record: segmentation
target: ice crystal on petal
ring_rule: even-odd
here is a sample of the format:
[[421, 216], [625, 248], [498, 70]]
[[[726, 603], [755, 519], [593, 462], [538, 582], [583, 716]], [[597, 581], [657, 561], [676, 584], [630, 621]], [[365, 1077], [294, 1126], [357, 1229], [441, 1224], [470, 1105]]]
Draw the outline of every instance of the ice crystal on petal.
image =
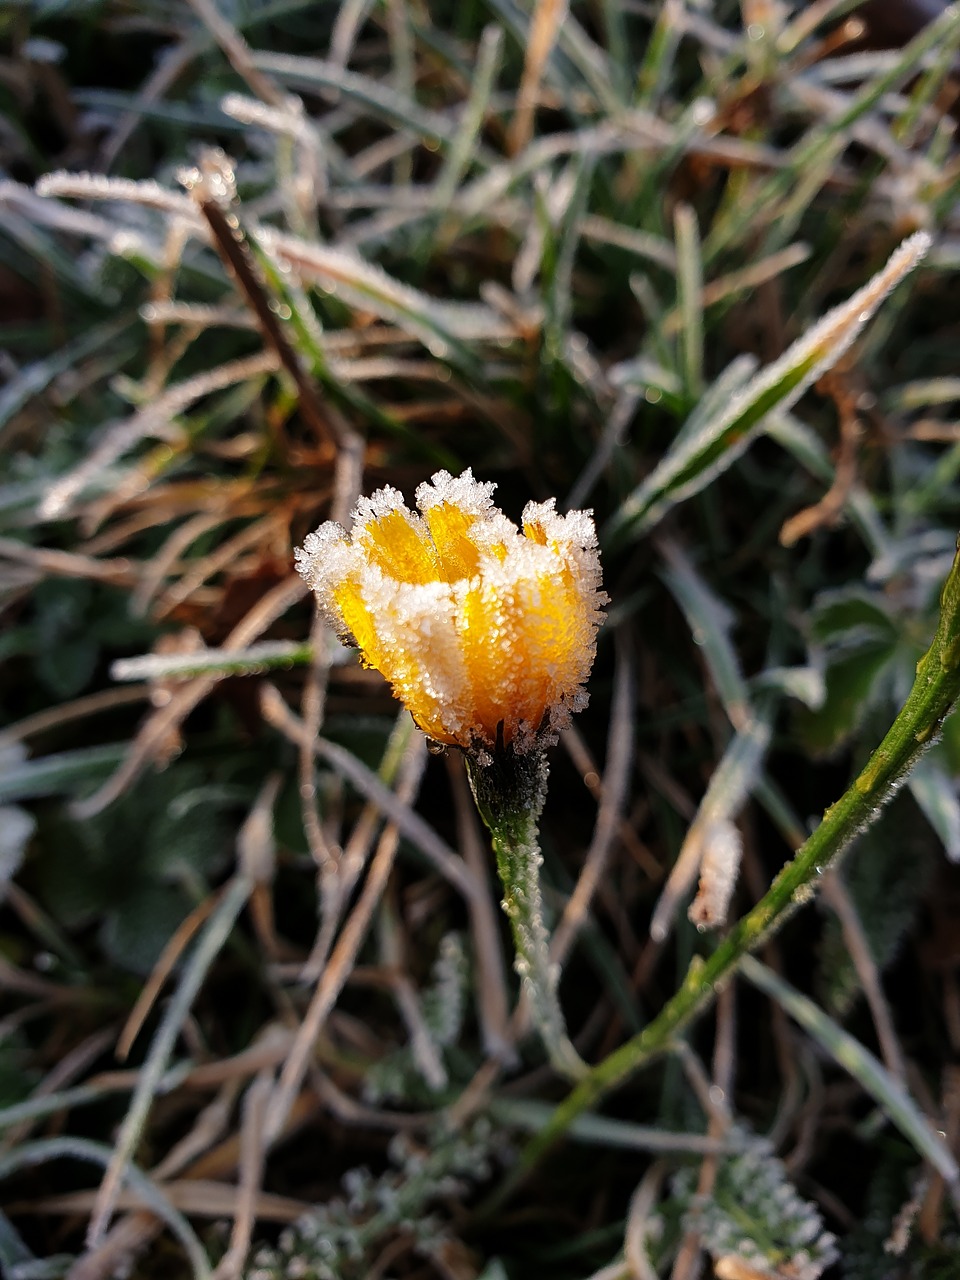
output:
[[382, 672], [422, 729], [436, 741], [481, 752], [502, 742], [523, 749], [554, 736], [587, 701], [584, 685], [591, 668], [604, 603], [595, 528], [590, 512], [556, 513], [554, 501], [527, 504], [520, 530], [493, 505], [493, 483], [476, 481], [469, 469], [456, 478], [443, 470], [416, 490], [420, 515], [407, 509], [398, 490], [387, 487], [357, 502], [351, 534], [329, 522], [310, 535], [297, 555], [297, 565], [331, 624], [360, 648], [363, 663]]

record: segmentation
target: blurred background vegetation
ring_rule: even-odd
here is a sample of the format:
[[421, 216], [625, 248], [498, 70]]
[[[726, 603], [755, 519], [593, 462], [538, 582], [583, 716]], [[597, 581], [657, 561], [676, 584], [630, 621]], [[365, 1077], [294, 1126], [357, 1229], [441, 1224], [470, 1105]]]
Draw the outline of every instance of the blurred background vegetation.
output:
[[[595, 510], [611, 602], [586, 711], [555, 750], [543, 831], [547, 904], [567, 933], [561, 994], [574, 1040], [596, 1062], [653, 1016], [713, 938], [686, 919], [697, 866], [668, 878], [697, 814], [744, 850], [731, 919], [755, 901], [886, 730], [931, 636], [960, 512], [960, 156], [956, 136], [960, 12], [894, 0], [586, 1], [271, 0], [37, 0], [0, 11], [0, 847], [0, 1204], [0, 1267], [11, 1280], [140, 1276], [559, 1278], [930, 1278], [960, 1275], [956, 1163], [927, 1161], [960, 1141], [959, 728], [955, 720], [880, 822], [683, 1042], [607, 1102], [503, 1203], [488, 1200], [565, 1091], [522, 1026], [492, 863], [455, 754], [431, 758], [385, 686], [317, 626], [291, 558], [306, 532], [385, 482], [411, 494], [439, 466], [497, 481], [499, 503], [514, 519], [530, 497]], [[748, 428], [738, 414], [753, 375], [870, 278], [905, 235], [930, 230], [934, 247], [838, 364], [791, 408], [783, 400]], [[299, 1054], [304, 1079], [278, 1110], [278, 1078]], [[579, 916], [564, 909], [587, 866], [593, 887]]]

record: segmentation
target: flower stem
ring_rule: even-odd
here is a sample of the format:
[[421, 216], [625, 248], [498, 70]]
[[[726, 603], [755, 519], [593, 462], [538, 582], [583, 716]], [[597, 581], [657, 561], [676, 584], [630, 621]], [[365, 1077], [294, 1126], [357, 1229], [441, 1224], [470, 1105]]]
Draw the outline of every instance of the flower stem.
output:
[[742, 959], [782, 925], [795, 908], [812, 898], [817, 879], [875, 819], [940, 732], [941, 725], [960, 697], [960, 550], [941, 591], [939, 624], [930, 648], [918, 663], [915, 684], [892, 726], [845, 794], [825, 812], [820, 824], [775, 879], [764, 897], [732, 929], [709, 958], [694, 957], [682, 985], [649, 1025], [588, 1072], [525, 1149], [516, 1176], [530, 1169], [568, 1129], [577, 1117], [659, 1055], [670, 1049], [677, 1034], [712, 1002], [718, 988], [731, 976]]
[[542, 860], [538, 840], [538, 822], [545, 798], [548, 770], [545, 752], [537, 747], [521, 753], [510, 746], [498, 748], [489, 764], [467, 754], [467, 772], [478, 810], [490, 832], [504, 895], [502, 905], [511, 925], [516, 951], [515, 966], [530, 1002], [531, 1011], [554, 1069], [569, 1078], [580, 1079], [587, 1069], [569, 1039], [558, 998], [559, 969], [550, 962], [547, 930], [543, 918], [539, 871]]

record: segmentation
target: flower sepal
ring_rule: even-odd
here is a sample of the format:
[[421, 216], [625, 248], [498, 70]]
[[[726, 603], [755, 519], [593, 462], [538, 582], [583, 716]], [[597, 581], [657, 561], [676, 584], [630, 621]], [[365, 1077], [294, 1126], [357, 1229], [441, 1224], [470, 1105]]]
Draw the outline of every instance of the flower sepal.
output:
[[549, 769], [545, 750], [537, 744], [523, 750], [514, 742], [504, 745], [501, 738], [493, 749], [465, 751], [468, 775], [477, 808], [494, 841], [500, 840], [512, 845], [528, 843], [535, 832], [545, 800]]

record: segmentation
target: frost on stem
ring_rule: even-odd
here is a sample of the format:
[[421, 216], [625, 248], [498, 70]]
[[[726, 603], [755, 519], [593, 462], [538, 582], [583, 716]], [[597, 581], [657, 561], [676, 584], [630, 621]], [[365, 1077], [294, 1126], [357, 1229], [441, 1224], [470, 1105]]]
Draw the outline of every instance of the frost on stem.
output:
[[585, 1066], [568, 1038], [558, 996], [559, 969], [549, 959], [549, 937], [543, 917], [539, 870], [542, 860], [538, 842], [538, 822], [545, 798], [549, 769], [543, 749], [524, 750], [511, 746], [497, 748], [487, 764], [476, 756], [467, 756], [469, 778], [479, 812], [490, 831], [504, 894], [502, 906], [509, 919], [516, 949], [515, 967], [552, 1064], [562, 1074], [575, 1079], [584, 1074]]

